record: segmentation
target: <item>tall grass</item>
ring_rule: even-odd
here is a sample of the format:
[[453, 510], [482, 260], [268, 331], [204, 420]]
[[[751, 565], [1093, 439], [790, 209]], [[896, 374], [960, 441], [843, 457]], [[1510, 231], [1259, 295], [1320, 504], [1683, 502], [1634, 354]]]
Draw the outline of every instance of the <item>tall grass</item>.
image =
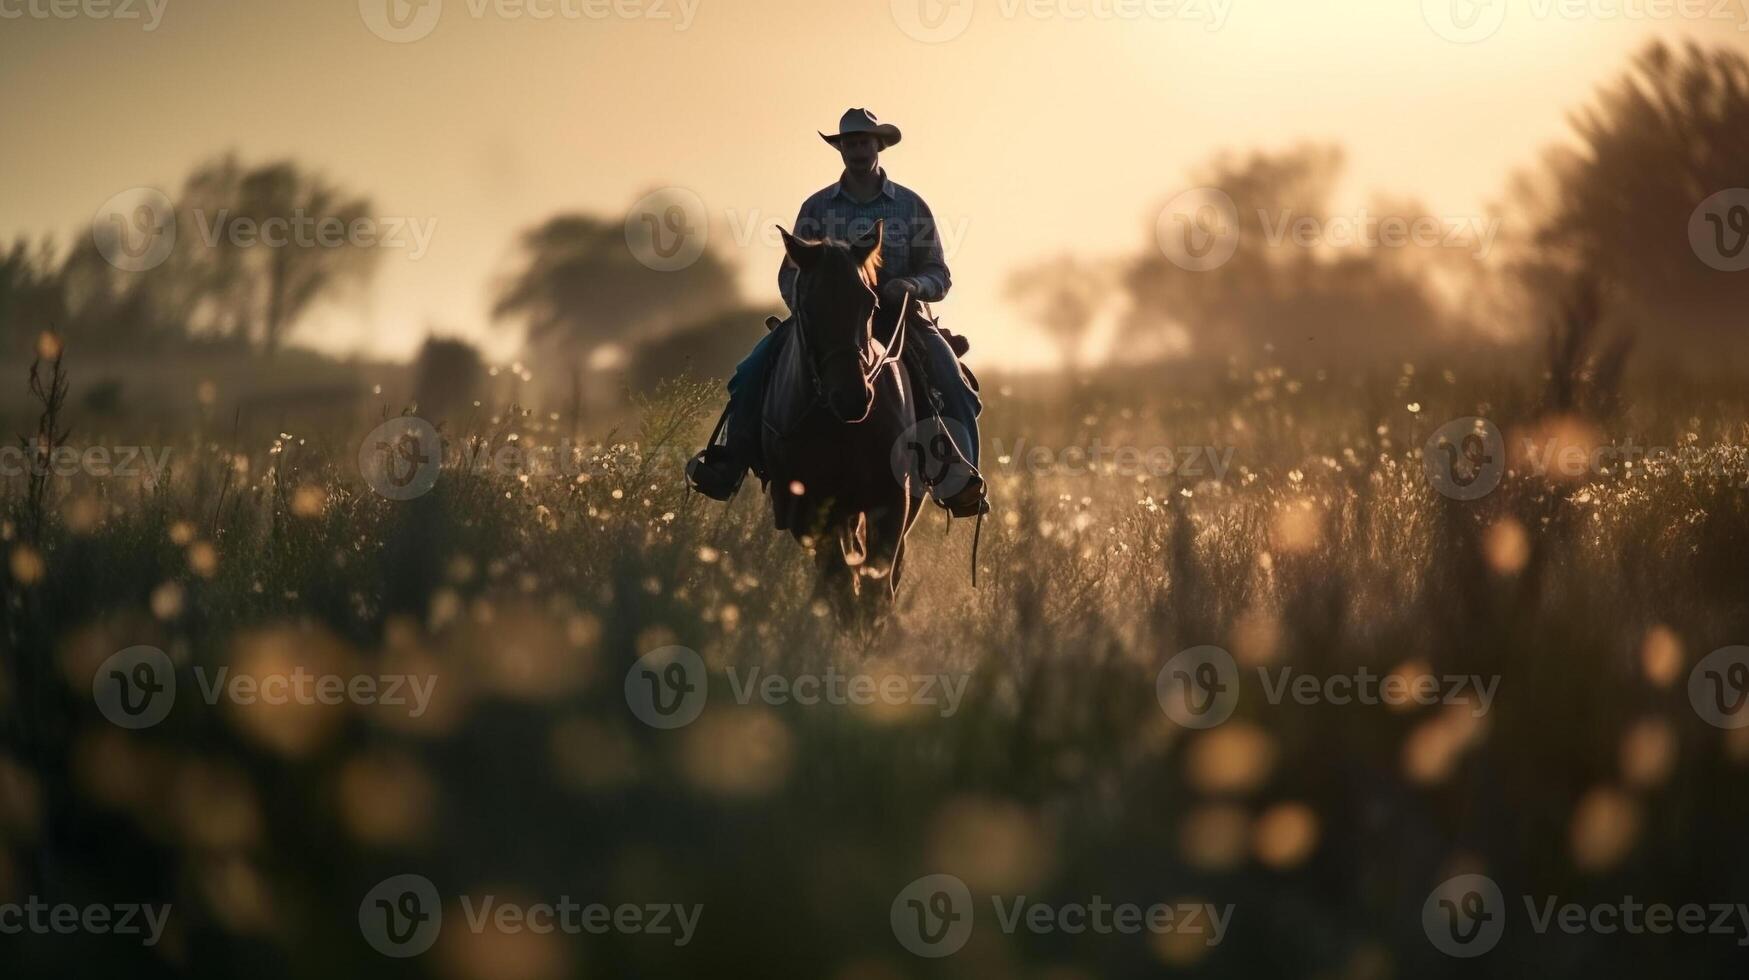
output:
[[[979, 590], [967, 582], [969, 531], [928, 508], [896, 613], [873, 638], [845, 635], [812, 592], [811, 564], [748, 489], [726, 507], [685, 492], [678, 463], [709, 422], [715, 386], [675, 381], [642, 408], [640, 430], [573, 447], [552, 417], [514, 408], [447, 435], [453, 447], [557, 446], [564, 464], [532, 476], [459, 462], [416, 500], [385, 500], [358, 475], [358, 440], [288, 432], [263, 446], [238, 446], [208, 432], [189, 439], [158, 484], [79, 477], [49, 481], [36, 522], [27, 484], [8, 486], [0, 782], [0, 900], [172, 902], [168, 939], [149, 951], [118, 937], [8, 936], [21, 975], [366, 976], [1149, 976], [1181, 970], [1212, 976], [1718, 975], [1742, 956], [1730, 937], [1534, 935], [1517, 915], [1497, 950], [1474, 962], [1445, 958], [1422, 933], [1422, 902], [1446, 877], [1485, 871], [1511, 896], [1557, 894], [1570, 901], [1735, 901], [1749, 891], [1741, 834], [1749, 740], [1705, 723], [1688, 704], [1687, 671], [1705, 653], [1746, 638], [1749, 444], [1741, 401], [1713, 402], [1704, 420], [1668, 391], [1619, 389], [1576, 344], [1554, 345], [1551, 363], [1462, 376], [1432, 363], [1352, 376], [1239, 366], [1036, 396], [1017, 380], [985, 392], [994, 515], [984, 530]], [[449, 924], [432, 952], [407, 961], [381, 957], [359, 937], [359, 900], [378, 880], [414, 870], [446, 894], [704, 903], [700, 935], [684, 948], [647, 936], [477, 935]], [[1548, 479], [1517, 458], [1497, 491], [1478, 501], [1448, 500], [1428, 485], [1420, 447], [1440, 422], [1469, 414], [1493, 418], [1509, 436], [1692, 446], [1693, 459]], [[385, 707], [244, 706], [199, 698], [194, 668], [271, 672], [296, 664], [341, 674], [411, 672], [438, 678], [433, 707], [417, 720]], [[1002, 933], [987, 895], [1051, 902], [1204, 900], [1236, 906], [1230, 934], [1218, 947], [1180, 936]], [[1268, 703], [1256, 667], [1498, 676], [1493, 709]], [[766, 670], [967, 675], [960, 710], [737, 704], [729, 675]], [[945, 961], [914, 958], [893, 938], [888, 906], [909, 880], [938, 871], [964, 879], [982, 906], [971, 943]], [[91, 676], [105, 657], [140, 643], [169, 652], [183, 686], [165, 722], [137, 733], [111, 726], [93, 705]], [[638, 656], [669, 644], [695, 649], [710, 667], [709, 703], [696, 723], [671, 732], [639, 724], [621, 687]], [[1206, 732], [1178, 728], [1160, 708], [1155, 675], [1178, 650], [1224, 646], [1242, 667], [1238, 713]], [[1015, 443], [1031, 447], [1112, 446], [1232, 449], [1224, 475], [1042, 470]], [[1584, 400], [1573, 385], [1602, 384], [1619, 398]]]

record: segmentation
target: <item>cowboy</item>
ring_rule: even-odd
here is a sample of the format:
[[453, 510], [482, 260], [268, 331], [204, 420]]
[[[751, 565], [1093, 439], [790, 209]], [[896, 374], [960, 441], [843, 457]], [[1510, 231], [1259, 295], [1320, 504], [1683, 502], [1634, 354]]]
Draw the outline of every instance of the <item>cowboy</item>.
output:
[[[918, 304], [939, 302], [952, 285], [933, 214], [918, 194], [890, 180], [879, 164], [879, 152], [900, 142], [900, 129], [880, 121], [867, 109], [855, 108], [845, 111], [835, 135], [818, 134], [839, 152], [845, 168], [839, 180], [806, 199], [795, 222], [795, 235], [805, 239], [857, 240], [869, 233], [877, 219], [884, 219], [877, 285], [883, 310], [902, 309], [907, 295]], [[722, 423], [711, 443], [686, 466], [691, 486], [716, 500], [727, 500], [737, 491], [749, 466], [758, 467], [765, 384], [784, 329], [771, 330], [738, 366], [728, 384], [729, 400]], [[972, 516], [988, 511], [983, 482], [976, 469], [979, 450], [976, 423], [982, 405], [964, 376], [954, 349], [932, 318], [919, 314], [908, 325], [910, 340], [923, 351], [928, 378], [919, 400], [937, 408], [960, 444], [955, 447], [970, 471], [967, 480], [953, 480], [953, 493], [938, 502], [956, 516]], [[779, 271], [779, 290], [792, 312], [797, 306], [795, 287], [799, 269], [786, 259]]]

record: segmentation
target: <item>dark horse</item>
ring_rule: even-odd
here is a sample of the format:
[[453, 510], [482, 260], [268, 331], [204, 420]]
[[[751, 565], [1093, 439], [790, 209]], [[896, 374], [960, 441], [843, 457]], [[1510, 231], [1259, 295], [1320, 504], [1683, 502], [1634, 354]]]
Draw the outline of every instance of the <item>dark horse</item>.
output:
[[[794, 314], [772, 370], [764, 401], [762, 442], [775, 525], [813, 548], [820, 577], [818, 586], [842, 618], [869, 623], [897, 596], [906, 535], [918, 513], [907, 469], [890, 462], [914, 420], [914, 397], [900, 360], [909, 310], [880, 311], [876, 283], [883, 226], [878, 220], [869, 235], [855, 242], [801, 240], [780, 228], [788, 257], [798, 268]], [[886, 338], [876, 339], [876, 319], [892, 327]]]

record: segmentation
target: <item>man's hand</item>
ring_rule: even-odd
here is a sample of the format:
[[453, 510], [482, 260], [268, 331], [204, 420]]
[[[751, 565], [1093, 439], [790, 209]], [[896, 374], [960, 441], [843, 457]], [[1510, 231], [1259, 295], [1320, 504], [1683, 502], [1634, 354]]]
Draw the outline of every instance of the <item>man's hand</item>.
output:
[[887, 282], [881, 289], [881, 300], [883, 304], [890, 306], [896, 306], [902, 303], [907, 295], [915, 293], [917, 289], [916, 283], [908, 278], [895, 278]]

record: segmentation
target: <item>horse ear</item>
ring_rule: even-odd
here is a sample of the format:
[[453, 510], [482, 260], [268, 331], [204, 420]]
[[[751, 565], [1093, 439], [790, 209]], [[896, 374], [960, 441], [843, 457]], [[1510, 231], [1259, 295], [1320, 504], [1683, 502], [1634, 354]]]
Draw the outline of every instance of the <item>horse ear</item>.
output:
[[819, 245], [801, 240], [779, 225], [778, 227], [788, 259], [801, 268], [807, 268], [819, 254]]
[[884, 219], [876, 219], [869, 232], [852, 243], [852, 254], [858, 266], [866, 263], [871, 255], [879, 252], [884, 236]]

